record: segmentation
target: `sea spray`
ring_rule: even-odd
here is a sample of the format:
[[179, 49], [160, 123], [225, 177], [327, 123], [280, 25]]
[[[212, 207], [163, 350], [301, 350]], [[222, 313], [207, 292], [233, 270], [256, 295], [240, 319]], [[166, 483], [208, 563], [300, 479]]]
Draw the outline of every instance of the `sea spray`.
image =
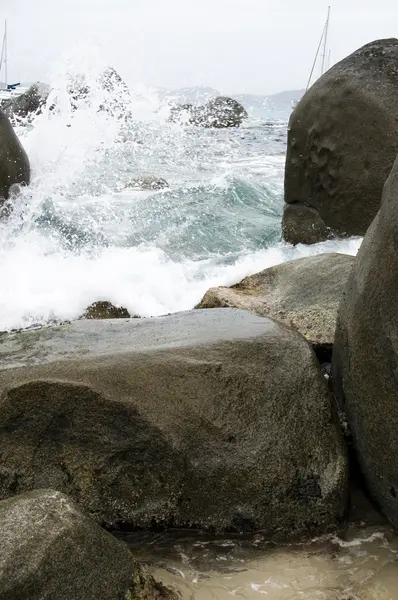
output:
[[[2, 275], [0, 294], [0, 330], [80, 317], [87, 305], [97, 300], [106, 300], [126, 307], [132, 315], [149, 316], [190, 309], [198, 302], [209, 287], [236, 283], [245, 276], [281, 262], [309, 254], [334, 251], [356, 254], [360, 240], [330, 241], [310, 247], [291, 247], [281, 243], [281, 219], [283, 200], [283, 175], [287, 120], [274, 119], [266, 104], [260, 119], [258, 109], [241, 128], [228, 130], [205, 130], [168, 123], [170, 105], [167, 94], [138, 86], [127, 89], [124, 82], [105, 88], [100, 77], [109, 66], [95, 53], [87, 52], [83, 61], [69, 59], [57, 68], [50, 82], [52, 90], [44, 110], [29, 123], [18, 123], [17, 132], [30, 157], [33, 181], [12, 202], [12, 212], [0, 220], [0, 271]], [[148, 174], [167, 179], [170, 188], [158, 191], [137, 191], [129, 186], [133, 179]]]

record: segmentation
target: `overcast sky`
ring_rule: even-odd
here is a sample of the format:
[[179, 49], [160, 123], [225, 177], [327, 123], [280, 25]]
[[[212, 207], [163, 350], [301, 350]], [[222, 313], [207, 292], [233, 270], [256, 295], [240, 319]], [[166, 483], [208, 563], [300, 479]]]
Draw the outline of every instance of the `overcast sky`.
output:
[[176, 87], [207, 85], [226, 93], [269, 93], [305, 87], [326, 16], [328, 3], [332, 5], [329, 46], [333, 63], [371, 40], [398, 36], [398, 0], [84, 0], [0, 0], [0, 20], [7, 19], [9, 34], [9, 80], [49, 80], [53, 64], [72, 51], [82, 57], [82, 64], [87, 59], [88, 47], [93, 47], [116, 68], [128, 83], [140, 82], [151, 86]]

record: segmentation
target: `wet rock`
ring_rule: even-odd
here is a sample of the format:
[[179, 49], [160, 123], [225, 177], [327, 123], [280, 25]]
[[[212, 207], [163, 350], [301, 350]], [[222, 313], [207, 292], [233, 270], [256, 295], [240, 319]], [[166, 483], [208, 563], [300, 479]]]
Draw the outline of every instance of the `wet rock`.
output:
[[337, 524], [346, 510], [347, 466], [345, 450], [327, 387], [311, 347], [301, 335], [272, 320], [234, 309], [190, 311], [157, 319], [81, 321], [58, 327], [4, 335], [0, 339], [0, 497], [4, 498], [40, 486], [53, 486], [68, 494], [102, 523], [112, 524], [120, 522], [134, 526], [157, 524], [244, 531], [262, 529], [270, 539], [322, 531]]
[[148, 175], [146, 176], [142, 176], [134, 179], [130, 181], [127, 187], [136, 188], [142, 190], [158, 190], [168, 188], [169, 186], [168, 182], [164, 178], [160, 178], [153, 176]]
[[322, 240], [330, 239], [334, 237], [330, 228], [327, 227], [316, 209], [299, 203], [284, 205], [282, 229], [283, 237], [286, 241], [295, 245], [299, 243], [308, 244], [314, 244]]
[[232, 307], [249, 310], [259, 315], [271, 317], [300, 332], [315, 346], [329, 346], [333, 344], [338, 305], [342, 297], [344, 287], [354, 261], [354, 257], [342, 254], [332, 253], [303, 258], [274, 266], [254, 275], [247, 277], [237, 284], [230, 287], [219, 287], [210, 289], [196, 308]]
[[194, 106], [190, 104], [186, 104], [171, 108], [170, 120], [173, 122], [183, 122], [194, 125], [209, 128], [221, 128], [238, 127], [248, 116], [246, 111], [240, 103], [233, 99], [228, 97], [221, 96], [212, 99], [204, 105], [200, 106]]
[[289, 122], [285, 177], [285, 209], [283, 221], [283, 234], [286, 241], [293, 243], [314, 243], [335, 235], [341, 236], [364, 235], [379, 208], [382, 189], [396, 156], [398, 149], [398, 39], [377, 40], [361, 48], [331, 68], [305, 94], [292, 114]]
[[387, 517], [398, 527], [398, 464], [396, 460], [398, 449], [398, 389], [397, 368], [398, 312], [395, 299], [398, 287], [398, 200], [398, 159], [385, 185], [380, 209], [365, 237], [348, 281], [338, 313], [332, 370], [336, 397], [347, 418], [359, 464], [371, 495]]
[[10, 123], [8, 118], [0, 108], [0, 207], [7, 198], [8, 200], [10, 187], [14, 184], [29, 184], [30, 180], [30, 167], [29, 160]]
[[126, 318], [130, 318], [131, 316], [126, 308], [122, 307], [117, 307], [107, 301], [97, 301], [92, 304], [86, 309], [81, 318], [84, 319], [107, 319]]
[[109, 600], [135, 598], [145, 600], [154, 600], [173, 595], [166, 590], [134, 561], [126, 545], [103, 530], [90, 518], [82, 514], [74, 502], [62, 493], [51, 490], [37, 490], [0, 502], [0, 600], [41, 600], [45, 598], [56, 600]]
[[34, 84], [23, 94], [15, 98], [12, 98], [2, 103], [2, 108], [5, 114], [10, 118], [18, 117], [19, 118], [25, 118], [30, 115], [39, 114], [42, 110], [43, 106], [45, 105], [50, 92], [50, 87], [39, 82]]

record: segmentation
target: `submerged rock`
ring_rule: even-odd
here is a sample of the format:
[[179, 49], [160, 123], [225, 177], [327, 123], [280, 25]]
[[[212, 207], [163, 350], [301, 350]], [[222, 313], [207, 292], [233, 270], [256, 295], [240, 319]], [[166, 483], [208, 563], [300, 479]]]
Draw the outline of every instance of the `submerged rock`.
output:
[[248, 117], [247, 112], [241, 104], [232, 98], [221, 96], [213, 99], [201, 106], [195, 106], [188, 104], [172, 107], [170, 117], [171, 122], [176, 122], [180, 121], [203, 127], [214, 128], [220, 128], [237, 127]]
[[134, 561], [126, 545], [102, 529], [90, 518], [81, 513], [75, 503], [62, 493], [51, 490], [37, 490], [0, 502], [0, 600], [41, 600], [45, 598], [53, 600], [112, 600], [133, 598], [139, 600], [155, 600], [174, 595], [158, 583]]
[[398, 344], [398, 310], [396, 300], [398, 285], [398, 158], [384, 187], [380, 209], [363, 241], [345, 291], [338, 313], [333, 361], [333, 374], [336, 398], [348, 421], [360, 467], [373, 499], [395, 526], [398, 527], [398, 464], [396, 457], [398, 450], [398, 389], [397, 366]]
[[1, 106], [5, 114], [10, 118], [16, 117], [25, 118], [32, 114], [39, 114], [46, 103], [50, 92], [50, 87], [39, 82], [34, 84], [23, 94], [21, 96], [15, 97], [3, 102]]
[[28, 157], [17, 137], [10, 123], [8, 118], [0, 108], [0, 207], [9, 196], [9, 190], [13, 184], [29, 184], [30, 180], [30, 166]]
[[113, 305], [107, 301], [97, 301], [92, 304], [86, 309], [81, 318], [84, 319], [103, 319], [126, 318], [130, 318], [130, 314], [126, 308], [122, 307], [117, 307]]
[[233, 307], [248, 310], [259, 315], [272, 317], [303, 334], [314, 345], [333, 345], [338, 305], [342, 297], [344, 287], [355, 257], [341, 254], [333, 253], [302, 258], [277, 265], [244, 279], [239, 283], [230, 287], [219, 287], [208, 290], [197, 308]]
[[285, 177], [285, 211], [283, 219], [283, 235], [285, 240], [292, 243], [315, 243], [334, 235], [343, 236], [364, 235], [379, 208], [382, 190], [398, 151], [398, 39], [377, 40], [362, 47], [331, 68], [307, 91], [292, 114], [289, 122]]
[[158, 190], [168, 188], [169, 186], [168, 182], [163, 178], [159, 178], [155, 176], [148, 175], [142, 176], [131, 180], [127, 186], [127, 187], [136, 188], [142, 190]]
[[346, 511], [347, 471], [346, 455], [328, 391], [312, 349], [302, 336], [274, 321], [234, 309], [191, 311], [167, 317], [141, 320], [80, 321], [56, 328], [1, 336], [0, 360], [0, 497], [4, 498], [39, 486], [51, 486], [71, 495], [81, 506], [107, 525], [121, 522], [144, 527], [157, 523], [243, 531], [262, 529], [270, 539], [323, 531], [337, 524]]

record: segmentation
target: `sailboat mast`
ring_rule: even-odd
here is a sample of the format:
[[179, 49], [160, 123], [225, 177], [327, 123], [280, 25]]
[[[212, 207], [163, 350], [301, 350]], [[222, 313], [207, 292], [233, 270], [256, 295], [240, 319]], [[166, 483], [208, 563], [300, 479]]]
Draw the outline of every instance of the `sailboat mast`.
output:
[[325, 63], [326, 57], [327, 43], [329, 24], [331, 7], [329, 6], [328, 5], [327, 21], [326, 19], [325, 30], [324, 38], [323, 51], [322, 60], [321, 75], [323, 75], [325, 71]]
[[3, 43], [3, 50], [2, 54], [4, 54], [4, 57], [3, 61], [4, 65], [5, 81], [6, 87], [7, 89], [8, 78], [8, 74], [7, 69], [8, 71], [7, 62], [7, 21], [5, 21], [5, 25]]

